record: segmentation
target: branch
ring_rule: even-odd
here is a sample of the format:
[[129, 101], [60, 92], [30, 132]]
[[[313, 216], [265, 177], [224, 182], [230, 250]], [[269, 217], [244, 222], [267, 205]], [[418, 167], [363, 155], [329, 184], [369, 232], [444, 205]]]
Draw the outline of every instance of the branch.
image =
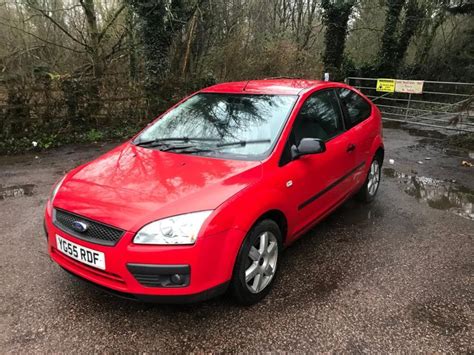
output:
[[6, 55], [2, 57], [0, 57], [0, 61], [6, 60], [7, 59], [11, 57], [16, 57], [14, 56], [20, 55], [27, 52], [33, 51], [40, 48], [44, 48], [46, 46], [42, 45], [38, 45], [31, 48], [21, 49], [16, 50], [12, 53]]
[[115, 13], [112, 17], [111, 19], [99, 34], [98, 41], [99, 42], [100, 42], [110, 27], [116, 20], [120, 14], [125, 8], [126, 7], [124, 3]]
[[1, 25], [18, 30], [35, 38], [45, 43], [55, 46], [72, 51], [72, 52], [79, 53], [83, 54], [85, 52], [73, 48], [49, 41], [36, 35], [21, 28], [0, 21], [0, 25]]
[[126, 34], [125, 30], [121, 35], [116, 43], [112, 46], [111, 51], [110, 53], [106, 55], [104, 59], [107, 60], [109, 59], [115, 54], [122, 50], [121, 46]]
[[474, 13], [474, 3], [469, 2], [465, 3], [461, 3], [459, 5], [455, 6], [451, 6], [447, 5], [445, 8], [448, 12], [454, 15], [461, 14], [459, 15], [472, 14]]
[[59, 29], [71, 39], [75, 42], [85, 47], [89, 47], [88, 46], [87, 44], [82, 42], [69, 33], [68, 31], [55, 20], [50, 16], [43, 10], [35, 7], [30, 4], [28, 4], [28, 6], [35, 10], [39, 12], [48, 19]]

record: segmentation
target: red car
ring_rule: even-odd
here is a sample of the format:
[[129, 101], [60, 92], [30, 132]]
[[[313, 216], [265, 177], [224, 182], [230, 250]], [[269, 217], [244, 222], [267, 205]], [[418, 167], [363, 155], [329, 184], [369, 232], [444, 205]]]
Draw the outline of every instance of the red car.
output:
[[74, 169], [55, 185], [46, 207], [45, 222], [49, 253], [52, 259], [67, 271], [108, 291], [127, 298], [175, 303], [204, 300], [230, 289], [240, 304], [253, 304], [267, 295], [275, 279], [282, 250], [353, 195], [366, 202], [373, 200], [378, 190], [384, 153], [380, 110], [360, 92], [342, 83], [294, 79], [269, 79], [218, 84], [204, 89], [186, 98], [158, 118], [135, 137], [93, 161]]

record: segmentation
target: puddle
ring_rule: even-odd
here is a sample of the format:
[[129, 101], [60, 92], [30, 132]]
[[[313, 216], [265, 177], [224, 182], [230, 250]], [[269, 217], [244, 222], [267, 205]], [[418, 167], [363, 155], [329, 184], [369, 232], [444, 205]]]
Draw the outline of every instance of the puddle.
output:
[[392, 178], [395, 178], [397, 175], [397, 171], [396, 173], [395, 169], [391, 168], [384, 168], [383, 170], [384, 176]]
[[415, 305], [412, 310], [412, 314], [413, 318], [419, 321], [426, 322], [438, 330], [444, 335], [452, 335], [467, 330], [469, 322], [461, 308], [451, 304], [430, 302], [430, 303]]
[[414, 197], [419, 201], [425, 203], [432, 208], [442, 210], [448, 210], [467, 219], [474, 220], [474, 213], [473, 209], [474, 201], [474, 191], [463, 186], [452, 182], [425, 177], [401, 173], [392, 168], [384, 168], [383, 172], [386, 177], [392, 178], [396, 178], [400, 183], [405, 185], [404, 191], [409, 195]]
[[450, 148], [447, 148], [443, 150], [446, 155], [459, 158], [464, 158], [467, 156], [471, 156], [472, 153], [467, 154], [467, 152], [462, 150]]
[[390, 121], [384, 120], [382, 121], [383, 125], [383, 128], [389, 128], [396, 129], [400, 129], [404, 123], [397, 121]]
[[470, 159], [474, 159], [474, 152], [461, 148], [451, 147], [447, 147], [449, 148], [442, 148], [443, 153], [449, 156], [468, 160]]
[[414, 128], [407, 129], [409, 135], [413, 136], [430, 138], [439, 139], [444, 139], [448, 137], [448, 135], [447, 135], [435, 130], [422, 129]]
[[378, 218], [383, 217], [383, 209], [377, 203], [369, 204], [370, 205], [358, 202], [354, 199], [350, 199], [347, 201], [335, 211], [327, 217], [327, 220], [336, 225], [346, 226], [349, 225], [366, 225], [375, 224]]
[[37, 185], [31, 184], [26, 184], [22, 185], [14, 185], [6, 187], [4, 187], [0, 185], [0, 200], [3, 200], [7, 198], [16, 198], [24, 196], [29, 196], [33, 195], [33, 191], [36, 186]]
[[429, 138], [429, 142], [433, 139], [438, 140], [447, 138], [448, 134], [443, 133], [437, 130], [421, 127], [417, 128], [412, 126], [409, 121], [405, 122], [393, 121], [389, 121], [383, 120], [383, 128], [397, 129], [401, 129], [406, 131], [411, 136]]

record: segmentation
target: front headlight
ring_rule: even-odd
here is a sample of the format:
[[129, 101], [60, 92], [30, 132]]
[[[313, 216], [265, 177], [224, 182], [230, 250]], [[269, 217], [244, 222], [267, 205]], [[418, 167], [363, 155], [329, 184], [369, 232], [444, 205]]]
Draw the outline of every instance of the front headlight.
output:
[[194, 244], [196, 240], [201, 227], [206, 219], [212, 212], [212, 210], [204, 211], [174, 216], [153, 222], [143, 227], [136, 235], [134, 239], [134, 243], [139, 244], [171, 245], [175, 244], [186, 245]]
[[66, 175], [57, 182], [52, 191], [50, 197], [50, 202], [52, 203], [57, 193], [63, 182], [66, 177]]

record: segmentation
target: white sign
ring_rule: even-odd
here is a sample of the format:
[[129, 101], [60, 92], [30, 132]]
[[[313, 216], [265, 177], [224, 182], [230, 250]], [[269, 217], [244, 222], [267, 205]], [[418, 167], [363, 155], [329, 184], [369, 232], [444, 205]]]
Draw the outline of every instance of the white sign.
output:
[[421, 94], [423, 91], [423, 87], [424, 81], [412, 80], [396, 80], [395, 85], [395, 92], [403, 93], [416, 94]]

